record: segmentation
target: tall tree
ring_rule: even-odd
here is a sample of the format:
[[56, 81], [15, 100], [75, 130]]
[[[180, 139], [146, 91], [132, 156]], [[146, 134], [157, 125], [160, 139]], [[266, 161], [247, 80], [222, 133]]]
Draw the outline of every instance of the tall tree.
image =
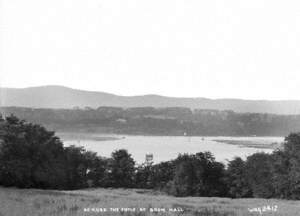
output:
[[230, 197], [237, 198], [250, 197], [252, 196], [252, 192], [246, 175], [246, 163], [239, 157], [237, 157], [230, 161], [229, 161], [227, 169], [227, 176], [226, 180], [228, 187], [228, 192]]
[[290, 135], [285, 138], [284, 151], [285, 154], [288, 160], [289, 161], [284, 161], [283, 165], [287, 165], [289, 170], [288, 175], [289, 183], [288, 181], [289, 186], [290, 198], [295, 199], [300, 199], [300, 133], [291, 133]]
[[271, 155], [264, 153], [255, 153], [247, 158], [245, 169], [246, 171], [246, 175], [254, 197], [269, 198], [273, 197], [275, 192], [275, 191], [274, 187], [272, 183], [273, 179], [272, 166], [272, 159]]
[[110, 175], [113, 188], [114, 187], [133, 187], [135, 171], [135, 163], [133, 159], [129, 153], [124, 149], [120, 149], [122, 150], [117, 150], [112, 153], [112, 158], [110, 166]]
[[176, 166], [174, 178], [172, 182], [171, 193], [177, 196], [226, 196], [227, 190], [224, 179], [225, 173], [225, 169], [223, 164], [216, 162], [213, 156], [210, 152], [200, 152], [194, 155], [187, 155], [189, 154], [180, 155], [175, 161]]
[[273, 177], [271, 184], [273, 184], [274, 190], [274, 196], [278, 198], [285, 199], [292, 197], [292, 193], [290, 179], [289, 175], [290, 171], [291, 164], [290, 163], [290, 159], [286, 152], [279, 150], [273, 152], [271, 156], [272, 158], [272, 167], [271, 165], [272, 170], [271, 170]]

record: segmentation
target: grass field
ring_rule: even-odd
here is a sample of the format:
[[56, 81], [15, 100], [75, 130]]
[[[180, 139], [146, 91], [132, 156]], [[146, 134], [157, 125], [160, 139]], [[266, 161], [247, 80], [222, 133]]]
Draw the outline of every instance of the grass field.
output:
[[[183, 216], [187, 215], [202, 216], [229, 216], [234, 215], [238, 216], [259, 215], [295, 216], [300, 215], [300, 201], [290, 201], [270, 199], [240, 199], [218, 198], [198, 198], [194, 197], [180, 198], [171, 197], [158, 192], [153, 191], [132, 189], [133, 190], [119, 189], [92, 189], [72, 191], [52, 191], [29, 189], [0, 188], [0, 216], [64, 216], [73, 215], [77, 216], [86, 215], [109, 215], [136, 216], [153, 215], [157, 216], [164, 215], [174, 215]], [[252, 210], [260, 210], [255, 208], [261, 208], [262, 212]]]

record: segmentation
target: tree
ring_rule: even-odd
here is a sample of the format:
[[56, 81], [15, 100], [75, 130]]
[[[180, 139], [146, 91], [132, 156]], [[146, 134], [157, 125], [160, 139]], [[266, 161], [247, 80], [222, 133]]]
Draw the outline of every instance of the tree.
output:
[[246, 172], [246, 176], [248, 180], [250, 186], [254, 197], [266, 198], [270, 198], [274, 196], [275, 191], [274, 187], [272, 183], [273, 178], [272, 167], [272, 159], [271, 155], [264, 153], [255, 153], [247, 158], [245, 168]]
[[135, 186], [138, 188], [143, 188], [150, 189], [154, 187], [153, 182], [154, 172], [152, 164], [148, 165], [149, 164], [143, 164], [139, 166], [138, 166], [136, 170], [135, 179]]
[[225, 174], [225, 170], [224, 165], [215, 161], [213, 155], [209, 152], [200, 152], [194, 155], [187, 155], [189, 154], [180, 155], [175, 161], [176, 167], [173, 181], [171, 183], [171, 188], [170, 192], [177, 196], [226, 196], [227, 190], [224, 179]]
[[168, 190], [167, 186], [174, 177], [175, 165], [174, 161], [165, 161], [167, 162], [162, 162], [158, 164], [153, 165], [152, 169], [153, 171], [152, 177], [151, 180], [153, 187], [153, 188], [161, 190]]
[[271, 170], [273, 177], [272, 182], [274, 189], [274, 196], [278, 198], [285, 199], [291, 198], [292, 196], [292, 192], [290, 180], [289, 176], [290, 170], [290, 161], [289, 157], [284, 151], [278, 150], [273, 152], [271, 156], [272, 158], [272, 170]]
[[14, 186], [26, 188], [61, 189], [76, 189], [91, 186], [106, 186], [108, 181], [107, 168], [109, 160], [98, 157], [96, 153], [87, 151], [82, 147], [78, 147], [74, 146], [64, 147], [59, 138], [55, 136], [54, 132], [48, 131], [40, 125], [28, 123], [13, 116], [9, 116], [4, 120], [1, 116], [0, 121], [0, 184], [6, 186]]
[[290, 198], [295, 199], [300, 199], [300, 180], [299, 182], [300, 176], [300, 133], [292, 133], [285, 138], [284, 151], [284, 159], [282, 164], [282, 168], [287, 168], [288, 172], [288, 177], [287, 175], [288, 182], [284, 182], [285, 184], [287, 183], [288, 185], [290, 195], [289, 193]]
[[246, 176], [246, 163], [239, 157], [237, 157], [230, 161], [229, 160], [227, 171], [227, 177], [226, 179], [228, 187], [228, 195], [233, 198], [237, 198], [250, 197], [252, 196], [252, 192]]
[[83, 187], [87, 187], [87, 177], [88, 165], [88, 161], [86, 158], [86, 154], [87, 154], [84, 148], [82, 147], [77, 147], [73, 145], [70, 146], [65, 148], [65, 161], [67, 176], [67, 181], [68, 189], [78, 189]]
[[227, 188], [225, 184], [225, 168], [223, 164], [215, 161], [215, 159], [212, 153], [210, 152], [200, 152], [195, 154], [197, 161], [197, 175], [199, 180], [200, 180], [197, 186], [197, 196], [225, 196], [227, 193]]
[[0, 183], [5, 186], [14, 186], [28, 188], [28, 187], [49, 188], [62, 188], [65, 186], [64, 159], [64, 150], [62, 142], [55, 136], [54, 132], [48, 131], [42, 126], [33, 124], [20, 120], [14, 116], [9, 116], [3, 121], [2, 119], [0, 138], [1, 142], [0, 155]]
[[198, 180], [196, 175], [195, 162], [193, 156], [191, 156], [186, 154], [184, 155], [180, 155], [177, 159], [177, 164], [175, 170], [175, 175], [173, 180], [172, 183], [171, 193], [176, 196], [191, 196], [195, 195], [196, 190], [196, 185]]
[[110, 166], [110, 174], [111, 186], [116, 187], [133, 187], [134, 185], [135, 163], [130, 154], [124, 149], [120, 149], [122, 150], [117, 150], [112, 153], [112, 158]]
[[87, 182], [88, 182], [92, 183], [88, 186], [105, 187], [109, 184], [107, 168], [109, 159], [98, 156], [97, 155], [96, 153], [92, 152], [87, 152], [85, 155], [86, 160], [88, 165], [86, 179], [87, 177]]

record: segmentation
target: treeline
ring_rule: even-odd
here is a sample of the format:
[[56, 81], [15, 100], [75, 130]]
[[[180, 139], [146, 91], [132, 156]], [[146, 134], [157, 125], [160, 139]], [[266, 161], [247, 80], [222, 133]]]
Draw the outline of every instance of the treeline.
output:
[[213, 196], [239, 198], [246, 197], [300, 199], [300, 133], [293, 133], [286, 137], [283, 149], [275, 151], [271, 154], [257, 153], [250, 156], [245, 160], [238, 158], [229, 161], [228, 166], [216, 161], [211, 152], [201, 152], [194, 154], [182, 154], [173, 160], [156, 164], [137, 164], [126, 150], [121, 149], [113, 152], [110, 158], [103, 158], [92, 152], [87, 151], [83, 148], [72, 146], [66, 148], [57, 136], [40, 125], [24, 122], [13, 115], [6, 118], [0, 118], [0, 186], [13, 186], [24, 188], [58, 189], [69, 190], [89, 187], [140, 188], [161, 190], [176, 196]]
[[185, 134], [193, 136], [250, 136], [254, 135], [259, 136], [284, 136], [290, 132], [296, 131], [300, 131], [300, 115], [280, 115], [256, 113], [236, 113], [232, 111], [202, 110], [192, 110], [188, 108], [173, 107], [167, 108], [155, 108], [151, 107], [133, 108], [101, 107], [94, 109], [88, 107], [84, 109], [37, 109], [14, 107], [2, 107], [0, 110], [7, 115], [13, 114], [22, 119], [25, 119], [31, 122], [44, 125], [47, 129], [56, 131], [93, 132], [128, 134], [159, 135], [181, 135]]

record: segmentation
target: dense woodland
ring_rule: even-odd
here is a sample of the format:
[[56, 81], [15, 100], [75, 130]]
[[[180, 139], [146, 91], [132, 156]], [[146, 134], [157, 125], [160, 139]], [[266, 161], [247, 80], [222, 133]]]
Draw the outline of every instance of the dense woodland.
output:
[[20, 118], [35, 123], [44, 125], [47, 129], [61, 132], [62, 131], [100, 132], [105, 133], [132, 134], [155, 135], [182, 135], [184, 134], [197, 136], [285, 136], [287, 133], [300, 131], [300, 115], [282, 115], [255, 113], [238, 113], [231, 111], [203, 110], [192, 110], [188, 108], [172, 107], [174, 108], [155, 108], [151, 107], [137, 108], [99, 107], [98, 109], [94, 109], [87, 107], [83, 109], [76, 108], [72, 109], [38, 109], [14, 107], [2, 107], [0, 110], [7, 115], [13, 114]]
[[0, 119], [0, 186], [14, 186], [22, 188], [60, 189], [69, 190], [90, 187], [139, 188], [156, 189], [177, 196], [213, 196], [239, 198], [246, 197], [278, 198], [291, 199], [300, 199], [300, 133], [292, 133], [286, 137], [283, 149], [275, 151], [271, 154], [257, 153], [250, 156], [245, 160], [237, 158], [229, 162], [227, 167], [216, 161], [210, 152], [201, 152], [194, 154], [187, 154], [179, 155], [176, 159], [158, 164], [136, 164], [130, 154], [124, 149], [114, 151], [109, 159], [102, 157], [93, 152], [86, 151], [84, 148], [75, 146], [65, 147], [55, 133], [47, 130], [42, 125], [28, 123], [13, 116]]

